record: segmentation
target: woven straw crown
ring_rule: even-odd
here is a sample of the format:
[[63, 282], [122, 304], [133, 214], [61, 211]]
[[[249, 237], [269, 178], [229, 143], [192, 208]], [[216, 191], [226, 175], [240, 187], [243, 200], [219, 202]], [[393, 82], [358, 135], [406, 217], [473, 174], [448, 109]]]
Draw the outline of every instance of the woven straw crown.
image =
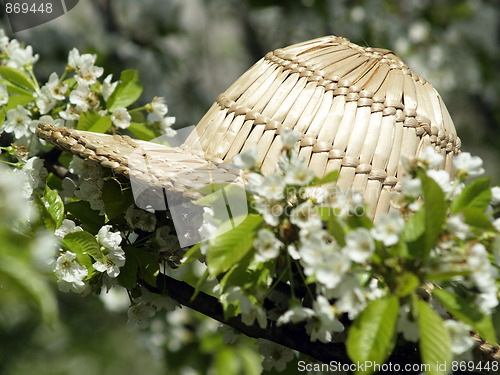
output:
[[319, 176], [340, 168], [339, 187], [363, 191], [372, 215], [388, 211], [390, 192], [394, 189], [404, 173], [401, 156], [415, 157], [426, 145], [431, 145], [446, 158], [441, 167], [452, 173], [452, 154], [459, 152], [460, 142], [449, 114], [440, 96], [430, 84], [410, 70], [401, 59], [389, 50], [361, 47], [341, 37], [327, 36], [270, 52], [253, 66], [219, 97], [184, 144], [185, 150], [200, 149], [211, 159], [230, 160], [237, 154], [253, 146], [258, 145], [258, 159], [264, 173], [269, 174], [274, 171], [282, 145], [278, 135], [284, 126], [302, 133], [299, 156]]
[[[73, 153], [100, 163], [104, 166], [148, 184], [178, 191], [189, 192], [211, 182], [239, 180], [238, 173], [226, 163], [239, 153], [257, 145], [258, 149], [258, 160], [264, 174], [273, 173], [283, 146], [278, 136], [283, 128], [291, 128], [301, 134], [299, 157], [319, 176], [334, 170], [340, 170], [338, 187], [363, 192], [372, 217], [388, 211], [391, 193], [399, 188], [398, 184], [405, 172], [401, 160], [403, 156], [414, 157], [430, 144], [446, 158], [441, 167], [453, 174], [452, 156], [459, 152], [460, 142], [449, 114], [440, 96], [430, 84], [414, 73], [392, 51], [358, 46], [341, 37], [327, 36], [270, 52], [246, 72], [225, 92], [221, 94], [182, 146], [173, 148], [123, 137], [96, 134], [41, 124], [37, 130], [39, 136]], [[131, 156], [143, 160], [144, 170], [133, 168]]]

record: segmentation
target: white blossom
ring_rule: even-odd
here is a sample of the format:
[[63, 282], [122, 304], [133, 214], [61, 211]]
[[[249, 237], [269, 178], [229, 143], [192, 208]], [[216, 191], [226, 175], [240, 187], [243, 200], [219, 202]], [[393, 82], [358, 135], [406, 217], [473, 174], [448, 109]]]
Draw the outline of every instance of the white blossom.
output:
[[76, 106], [76, 110], [80, 112], [85, 112], [96, 107], [99, 103], [94, 96], [95, 96], [90, 89], [89, 85], [85, 83], [80, 83], [77, 88], [71, 92], [69, 98], [70, 102]]
[[26, 184], [30, 184], [27, 180], [27, 175], [20, 171], [19, 170], [14, 172], [0, 163], [0, 225], [11, 225], [15, 222], [20, 221], [26, 221], [31, 217], [33, 210], [32, 211], [31, 201], [27, 199], [24, 193]]
[[272, 342], [267, 340], [259, 339], [257, 341], [259, 353], [263, 355], [264, 359], [262, 363], [264, 370], [271, 371], [274, 367], [279, 373], [285, 370], [287, 366], [287, 363], [294, 359], [294, 355], [292, 350], [283, 346]]
[[500, 218], [496, 218], [498, 219], [495, 219], [492, 223], [494, 227], [496, 230], [496, 231], [500, 232]]
[[[335, 288], [341, 281], [350, 267], [351, 263], [349, 258], [344, 254], [340, 252], [336, 253], [331, 253], [325, 257], [324, 262], [317, 266], [313, 270], [314, 274], [318, 282], [323, 285], [328, 289]], [[306, 269], [305, 273], [309, 275], [312, 271]]]
[[112, 226], [110, 225], [106, 225], [101, 227], [96, 237], [98, 242], [106, 248], [112, 250], [121, 250], [120, 244], [122, 240], [121, 234], [118, 232], [111, 232]]
[[418, 342], [419, 338], [419, 328], [417, 322], [412, 319], [411, 320], [410, 307], [406, 304], [400, 307], [396, 330], [401, 333], [406, 341], [414, 342]]
[[297, 260], [301, 259], [299, 258], [301, 257], [299, 252], [294, 244], [291, 244], [287, 246], [287, 250], [289, 255], [290, 255], [292, 259]]
[[20, 171], [25, 174], [27, 178], [25, 180], [23, 192], [25, 197], [28, 198], [31, 196], [34, 189], [44, 186], [46, 177], [47, 177], [48, 173], [44, 166], [43, 160], [37, 157], [31, 157], [25, 164]]
[[273, 232], [267, 229], [260, 229], [254, 242], [254, 246], [256, 250], [255, 259], [259, 262], [266, 262], [270, 260], [275, 259], [280, 255], [280, 249], [284, 246], [282, 242], [277, 239]]
[[467, 265], [472, 272], [471, 277], [479, 290], [485, 293], [497, 289], [495, 282], [498, 272], [496, 268], [492, 266], [489, 260], [487, 251], [484, 245], [480, 243], [477, 243], [470, 248], [466, 259]]
[[134, 326], [144, 329], [149, 326], [149, 319], [153, 317], [156, 313], [155, 309], [151, 306], [145, 303], [141, 302], [136, 304], [131, 305], [127, 312], [128, 320], [127, 324], [129, 327]]
[[1, 28], [0, 29], [0, 52], [4, 51], [7, 47], [9, 43], [9, 38], [5, 35], [5, 31]]
[[426, 146], [422, 151], [418, 157], [418, 161], [419, 161], [426, 165], [430, 168], [435, 168], [439, 166], [440, 164], [444, 162], [444, 157], [436, 151], [435, 147], [431, 146]]
[[101, 86], [101, 93], [105, 101], [107, 102], [109, 98], [114, 91], [118, 83], [119, 82], [111, 82], [113, 74], [109, 74], [103, 81], [102, 85]]
[[161, 97], [155, 97], [151, 103], [151, 111], [149, 114], [148, 112], [147, 121], [153, 123], [162, 121], [162, 120], [168, 112], [168, 108], [166, 104], [165, 98]]
[[343, 332], [344, 327], [334, 314], [334, 310], [329, 301], [323, 295], [319, 295], [313, 303], [313, 309], [315, 313], [316, 321], [312, 320], [308, 322], [306, 328], [311, 337], [311, 341], [315, 341], [318, 340], [324, 343], [329, 343], [332, 339], [332, 332]]
[[440, 187], [445, 193], [449, 192], [451, 190], [450, 177], [449, 173], [447, 171], [443, 170], [429, 170], [428, 172], [427, 170], [427, 175], [433, 179]]
[[348, 319], [353, 320], [363, 311], [367, 304], [363, 291], [359, 286], [355, 286], [346, 290], [342, 295], [335, 303], [335, 305], [338, 309], [340, 311], [348, 314]]
[[31, 46], [26, 46], [24, 49], [17, 40], [13, 39], [9, 43], [5, 48], [8, 58], [6, 65], [13, 68], [24, 70], [29, 67], [34, 65], [38, 61], [39, 55], [33, 55], [33, 50]]
[[103, 289], [99, 295], [100, 299], [107, 310], [115, 313], [127, 311], [130, 305], [130, 298], [126, 289], [121, 287], [113, 287], [107, 290]]
[[241, 313], [242, 319], [241, 319], [243, 323], [249, 326], [252, 326], [256, 320], [261, 328], [264, 329], [267, 327], [267, 319], [265, 311], [261, 306], [255, 303], [252, 303], [248, 296], [242, 295], [239, 302]]
[[57, 238], [62, 239], [69, 233], [78, 232], [83, 230], [80, 226], [76, 226], [75, 222], [71, 220], [68, 219], [64, 219], [60, 227], [55, 230], [54, 234]]
[[418, 178], [412, 178], [409, 176], [405, 176], [402, 180], [401, 182], [402, 188], [403, 193], [407, 196], [412, 197], [417, 197], [421, 195], [422, 193], [422, 187], [421, 180]]
[[214, 219], [215, 214], [212, 208], [208, 207], [203, 207], [203, 219], [202, 224], [198, 230], [202, 240], [208, 240], [215, 237], [217, 230], [217, 226]]
[[35, 101], [41, 115], [42, 114], [47, 114], [49, 111], [53, 109], [56, 104], [56, 101], [51, 94], [50, 90], [48, 87], [44, 86], [44, 87], [37, 91], [36, 95], [37, 97]]
[[355, 230], [348, 233], [345, 237], [346, 245], [343, 250], [346, 255], [353, 261], [358, 263], [362, 263], [368, 259], [372, 255], [375, 250], [375, 244], [368, 230], [364, 228], [359, 228]]
[[281, 128], [280, 136], [284, 147], [290, 149], [294, 147], [296, 143], [300, 140], [300, 133], [294, 131], [290, 128]]
[[283, 314], [278, 318], [277, 322], [277, 326], [281, 326], [281, 325], [290, 323], [295, 324], [302, 321], [307, 320], [313, 317], [315, 313], [312, 309], [297, 304], [297, 305], [290, 308]]
[[476, 177], [482, 175], [486, 171], [482, 168], [483, 160], [478, 156], [471, 156], [471, 154], [467, 152], [462, 152], [454, 157], [453, 162], [454, 166], [458, 174], [461, 171], [465, 172], [467, 176], [472, 177]]
[[104, 71], [102, 67], [95, 66], [96, 55], [86, 54], [80, 55], [79, 51], [74, 47], [70, 52], [68, 58], [68, 66], [76, 70], [77, 76], [81, 81], [89, 85], [94, 84], [98, 78], [102, 75]]
[[490, 315], [495, 311], [495, 309], [499, 304], [497, 293], [499, 288], [493, 287], [492, 289], [485, 292], [479, 293], [476, 296], [475, 301], [474, 301], [483, 313]]
[[400, 211], [393, 210], [388, 213], [380, 216], [377, 221], [375, 227], [371, 229], [371, 234], [373, 238], [384, 243], [385, 246], [390, 246], [394, 245], [399, 241], [399, 237], [404, 227], [405, 223]]
[[[1, 83], [0, 86], [0, 106], [2, 106], [8, 103], [9, 97], [9, 96], [6, 84], [5, 83]], [[0, 31], [4, 31], [2, 30], [0, 29]]]
[[247, 180], [246, 187], [246, 189], [250, 192], [255, 194], [259, 194], [259, 191], [262, 184], [264, 180], [264, 178], [261, 174], [255, 173], [251, 172], [253, 173], [250, 173], [245, 176]]
[[102, 191], [104, 184], [102, 167], [98, 164], [89, 160], [84, 160], [76, 156], [74, 156], [69, 166], [69, 171], [74, 174], [79, 176], [77, 184], [78, 189], [73, 192], [75, 196], [90, 203], [92, 209], [100, 211], [101, 214], [104, 214], [104, 203], [102, 199]]
[[175, 122], [176, 118], [172, 116], [168, 117], [166, 117], [162, 119], [159, 123], [160, 131], [161, 134], [163, 134], [168, 137], [174, 137], [177, 133], [178, 132], [174, 129], [172, 127]]
[[76, 293], [82, 293], [86, 286], [83, 280], [88, 276], [88, 270], [77, 262], [76, 255], [70, 251], [67, 251], [59, 256], [56, 261], [54, 267], [54, 272], [57, 277], [57, 281], [59, 289], [64, 292], [72, 291]]
[[125, 214], [125, 218], [129, 226], [133, 229], [139, 229], [146, 232], [153, 232], [156, 226], [157, 220], [155, 215], [140, 209], [136, 209], [133, 203], [127, 210]]
[[15, 138], [20, 138], [24, 136], [30, 136], [34, 134], [35, 128], [32, 124], [31, 113], [26, 109], [19, 104], [16, 109], [11, 109], [7, 111], [6, 119], [1, 130], [9, 133], [13, 133]]
[[50, 94], [54, 100], [60, 100], [60, 101], [65, 99], [65, 95], [68, 89], [68, 85], [65, 83], [59, 82], [59, 78], [57, 74], [58, 73], [53, 72], [49, 77], [49, 79], [45, 86], [49, 91]]
[[304, 186], [310, 183], [315, 176], [314, 172], [310, 169], [301, 164], [297, 165], [293, 165], [289, 166], [285, 169], [285, 183], [289, 185], [293, 185]]
[[248, 170], [254, 167], [257, 161], [258, 148], [255, 146], [239, 154], [234, 157], [233, 162], [240, 168], [244, 170]]
[[499, 205], [500, 203], [500, 186], [495, 186], [491, 188], [492, 197], [490, 203], [493, 205]]
[[300, 247], [298, 251], [300, 255], [300, 258], [307, 269], [313, 267], [320, 265], [324, 261], [324, 257], [333, 251], [332, 246], [326, 242], [321, 232], [307, 237], [307, 239], [302, 239]]
[[114, 109], [113, 110], [111, 116], [112, 121], [115, 126], [119, 128], [124, 129], [128, 128], [130, 126], [131, 116], [128, 112], [126, 108], [122, 107], [118, 107]]
[[266, 223], [272, 226], [278, 226], [279, 222], [280, 222], [280, 218], [284, 211], [283, 206], [280, 202], [276, 203], [270, 202], [266, 199], [262, 197], [255, 197], [254, 202], [254, 208], [261, 214], [263, 218]]
[[308, 199], [317, 204], [323, 204], [327, 199], [328, 195], [328, 191], [324, 188], [320, 186], [315, 186], [311, 187], [307, 187], [302, 190], [303, 193], [302, 196], [304, 199]]
[[292, 211], [290, 215], [290, 222], [296, 225], [300, 228], [304, 228], [321, 229], [322, 225], [321, 219], [319, 215], [317, 207], [312, 205], [311, 201], [307, 201], [302, 203], [294, 209]]
[[471, 232], [468, 225], [465, 223], [464, 218], [462, 214], [458, 214], [460, 215], [454, 215], [450, 217], [447, 219], [447, 223], [448, 231], [452, 234], [459, 238], [459, 239], [464, 240], [471, 234]]
[[52, 116], [48, 115], [43, 115], [45, 116], [41, 116], [38, 120], [33, 120], [31, 126], [36, 127], [39, 123], [43, 123], [59, 127], [65, 126], [64, 120], [60, 119], [54, 119]]
[[108, 249], [107, 254], [104, 255], [104, 260], [97, 259], [93, 265], [95, 270], [99, 272], [106, 272], [110, 278], [114, 278], [118, 276], [120, 272], [120, 267], [123, 267], [125, 263], [125, 255], [124, 251], [120, 248], [121, 249]]
[[447, 319], [443, 323], [450, 337], [452, 352], [457, 356], [464, 354], [475, 346], [475, 340], [471, 336], [470, 332], [472, 329], [467, 325], [465, 323], [449, 319]]
[[270, 200], [279, 200], [284, 198], [284, 192], [285, 184], [283, 179], [280, 175], [274, 174], [264, 178], [262, 182], [258, 191], [259, 195]]

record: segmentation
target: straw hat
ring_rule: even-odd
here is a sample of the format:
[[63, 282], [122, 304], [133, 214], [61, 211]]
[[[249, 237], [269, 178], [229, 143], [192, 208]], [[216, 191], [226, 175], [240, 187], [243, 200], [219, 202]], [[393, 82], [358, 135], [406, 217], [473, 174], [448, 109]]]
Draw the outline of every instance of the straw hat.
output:
[[[388, 50], [358, 46], [341, 37], [327, 36], [270, 52], [253, 66], [219, 97], [198, 124], [183, 145], [173, 148], [135, 140], [126, 137], [95, 134], [69, 129], [63, 129], [41, 124], [37, 130], [39, 136], [73, 153], [96, 161], [116, 172], [128, 175], [147, 175], [144, 183], [157, 184], [183, 192], [218, 179], [226, 181], [239, 179], [238, 171], [228, 165], [235, 155], [257, 145], [258, 157], [263, 173], [269, 174], [274, 171], [282, 146], [279, 134], [285, 126], [302, 134], [299, 155], [318, 176], [340, 169], [338, 187], [363, 191], [372, 217], [388, 210], [392, 191], [398, 190], [398, 184], [405, 172], [400, 159], [404, 156], [413, 157], [430, 144], [446, 158], [441, 167], [453, 174], [452, 157], [458, 152], [461, 144], [445, 105], [436, 90], [425, 80], [412, 72], [395, 54]], [[129, 156], [136, 149], [143, 150], [141, 156], [148, 159], [148, 170], [131, 171]], [[210, 173], [199, 176], [191, 171], [203, 165], [210, 167]]]

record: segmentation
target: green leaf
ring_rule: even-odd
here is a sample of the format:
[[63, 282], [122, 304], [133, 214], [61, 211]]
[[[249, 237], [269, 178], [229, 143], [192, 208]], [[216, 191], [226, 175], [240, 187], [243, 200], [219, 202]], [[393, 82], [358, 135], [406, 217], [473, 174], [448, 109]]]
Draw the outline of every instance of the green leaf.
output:
[[95, 123], [101, 119], [100, 115], [97, 111], [93, 110], [89, 110], [79, 115], [80, 116], [77, 125], [77, 130], [89, 131], [89, 130]]
[[48, 205], [47, 210], [48, 213], [53, 220], [55, 225], [55, 229], [59, 228], [61, 225], [65, 215], [64, 206], [62, 199], [58, 193], [49, 188], [47, 185], [44, 192], [44, 198]]
[[464, 220], [468, 225], [486, 230], [495, 230], [490, 219], [490, 216], [484, 213], [484, 211], [475, 207], [471, 207], [467, 206], [467, 207], [462, 208], [460, 212], [464, 214]]
[[334, 209], [330, 207], [318, 207], [318, 211], [322, 220], [326, 222], [328, 231], [336, 239], [340, 246], [345, 246], [345, 232], [340, 221], [335, 213]]
[[118, 276], [118, 280], [120, 284], [130, 290], [135, 284], [138, 276], [152, 286], [156, 286], [156, 279], [159, 269], [159, 264], [157, 258], [152, 254], [142, 249], [130, 247], [125, 247], [124, 249], [126, 260], [125, 265], [120, 268], [120, 273]]
[[497, 345], [497, 341], [493, 324], [491, 318], [482, 312], [477, 306], [470, 303], [455, 293], [452, 293], [442, 289], [434, 289], [433, 294], [438, 297], [438, 298], [444, 306], [455, 318], [464, 322], [474, 329], [483, 339], [496, 346]]
[[1, 110], [0, 111], [0, 127], [2, 126], [5, 120], [6, 114], [6, 113], [3, 109]]
[[88, 129], [89, 132], [100, 133], [104, 133], [111, 127], [112, 123], [111, 117], [109, 116], [105, 116], [100, 118]]
[[183, 257], [181, 266], [183, 266], [189, 264], [198, 259], [202, 256], [201, 249], [201, 243], [197, 243], [189, 249]]
[[75, 202], [71, 202], [66, 204], [66, 208], [68, 212], [72, 215], [81, 223], [83, 228], [89, 232], [95, 234], [97, 234], [99, 230], [104, 224], [105, 219], [104, 216], [100, 215], [98, 211], [93, 210], [88, 202], [84, 201], [79, 201]]
[[403, 238], [408, 242], [412, 242], [418, 240], [425, 232], [426, 227], [425, 224], [425, 208], [421, 208], [421, 209], [412, 215], [408, 220], [405, 225], [403, 232]]
[[10, 96], [7, 105], [2, 108], [6, 111], [8, 111], [11, 109], [16, 109], [17, 111], [18, 105], [24, 106], [27, 104], [34, 101], [36, 99], [30, 94], [26, 95], [22, 95]]
[[238, 356], [236, 356], [234, 351], [231, 347], [225, 346], [216, 352], [214, 361], [215, 367], [215, 373], [229, 375], [240, 375], [240, 364]]
[[76, 254], [81, 254], [90, 256], [94, 259], [102, 262], [105, 261], [105, 257], [102, 251], [101, 252], [101, 247], [94, 236], [88, 232], [84, 231], [80, 231], [78, 232], [73, 232], [66, 235], [62, 241], [66, 249], [75, 253]]
[[157, 137], [157, 136], [153, 130], [148, 128], [145, 124], [141, 123], [131, 122], [129, 127], [126, 129], [130, 131], [141, 140], [149, 141]]
[[465, 187], [461, 193], [454, 199], [451, 205], [451, 211], [455, 214], [465, 207], [474, 207], [484, 212], [488, 206], [491, 199], [491, 183], [490, 178], [480, 178]]
[[17, 243], [8, 243], [2, 232], [2, 251], [0, 251], [0, 284], [4, 290], [10, 291], [15, 290], [14, 293], [20, 297], [24, 301], [29, 300], [35, 302], [39, 310], [43, 320], [47, 325], [52, 326], [57, 322], [58, 314], [57, 301], [53, 292], [53, 288], [48, 284], [46, 276], [39, 273], [39, 271], [28, 262], [24, 261], [17, 256], [13, 256], [7, 253], [18, 253], [20, 252], [8, 251], [9, 249], [20, 250]]
[[212, 276], [216, 276], [223, 272], [227, 271], [230, 267], [243, 258], [252, 247], [255, 235], [256, 228], [261, 224], [263, 220], [261, 216], [255, 215], [247, 215], [242, 222], [241, 217], [234, 218], [234, 222], [241, 222], [238, 226], [232, 228], [232, 224], [233, 220], [228, 221], [220, 226], [217, 232], [222, 233], [210, 241], [207, 253], [207, 264], [209, 271]]
[[13, 84], [10, 82], [4, 79], [0, 79], [0, 83], [5, 83], [7, 88], [9, 95], [33, 95], [32, 91], [23, 88]]
[[138, 100], [142, 92], [142, 85], [139, 79], [138, 71], [133, 70], [126, 70], [121, 73], [120, 81], [113, 92], [107, 101], [107, 108], [111, 111], [118, 107], [127, 107]]
[[399, 297], [404, 297], [408, 295], [418, 288], [420, 284], [419, 278], [414, 274], [410, 272], [406, 272], [401, 275], [397, 277], [397, 288], [395, 293]]
[[337, 180], [339, 176], [339, 172], [340, 171], [336, 170], [331, 172], [320, 178], [316, 177], [314, 177], [310, 184], [307, 186], [315, 186], [322, 185], [328, 183], [337, 181]]
[[453, 357], [449, 335], [439, 315], [424, 301], [418, 299], [418, 321], [420, 336], [419, 346], [420, 350], [422, 363], [427, 364], [431, 371], [426, 371], [426, 375], [445, 375], [449, 372], [445, 370], [450, 368]]
[[431, 178], [426, 175], [424, 171], [419, 171], [418, 175], [422, 182], [422, 187], [424, 200], [425, 220], [425, 229], [423, 255], [424, 259], [437, 240], [441, 232], [441, 229], [446, 217], [447, 206], [444, 193], [438, 184]]
[[[348, 333], [346, 344], [347, 352], [350, 358], [354, 363], [370, 361], [374, 363], [383, 364], [392, 352], [396, 341], [396, 325], [398, 317], [399, 307], [399, 303], [397, 297], [388, 297], [371, 301], [368, 305], [353, 323]], [[366, 367], [364, 371], [357, 371], [356, 374], [371, 374], [375, 369]]]
[[30, 77], [23, 71], [19, 69], [14, 68], [5, 66], [0, 66], [0, 76], [14, 85], [22, 88], [27, 89], [33, 92], [35, 91], [35, 85]]
[[102, 198], [104, 202], [105, 210], [106, 214], [110, 220], [123, 213], [134, 203], [133, 195], [130, 189], [123, 190], [122, 187], [118, 181], [114, 179], [108, 179], [104, 184], [102, 194]]
[[426, 281], [437, 282], [450, 281], [454, 279], [457, 279], [457, 277], [464, 277], [470, 275], [471, 271], [438, 271], [436, 272], [430, 272], [426, 273], [425, 278]]

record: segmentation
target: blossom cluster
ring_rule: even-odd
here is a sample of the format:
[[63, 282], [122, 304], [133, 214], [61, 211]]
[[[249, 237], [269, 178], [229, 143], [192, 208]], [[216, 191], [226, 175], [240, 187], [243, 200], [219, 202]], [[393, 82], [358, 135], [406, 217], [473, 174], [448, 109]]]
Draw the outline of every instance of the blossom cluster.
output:
[[[254, 283], [232, 284], [231, 279], [241, 281], [237, 276], [241, 264], [233, 265], [216, 289], [228, 315], [241, 315], [242, 321], [249, 325], [257, 323], [265, 329], [270, 318], [279, 326], [304, 323], [311, 340], [326, 343], [339, 340], [348, 333], [351, 322], [359, 318], [370, 303], [396, 295], [400, 301], [396, 330], [408, 341], [419, 343], [420, 335], [411, 300], [422, 294], [443, 320], [450, 339], [453, 355], [467, 359], [476, 343], [468, 333], [476, 328], [457, 317], [451, 307], [444, 308], [436, 288], [456, 294], [459, 289], [483, 316], [491, 316], [498, 305], [498, 295], [500, 220], [493, 217], [494, 208], [500, 201], [500, 187], [490, 188], [488, 179], [476, 179], [484, 173], [481, 159], [464, 152], [454, 157], [455, 179], [446, 171], [436, 169], [443, 161], [443, 156], [429, 145], [418, 157], [403, 160], [409, 175], [401, 181], [402, 193], [393, 197], [391, 210], [373, 221], [367, 217], [362, 195], [351, 191], [342, 191], [332, 182], [334, 178], [319, 179], [298, 159], [295, 144], [300, 136], [287, 128], [281, 131], [283, 150], [275, 174], [264, 176], [256, 165], [256, 148], [235, 157], [235, 163], [246, 171], [249, 206], [264, 220], [255, 228], [250, 253], [254, 255], [245, 263], [246, 273], [255, 274]], [[410, 230], [425, 232], [424, 209], [432, 210], [424, 201], [435, 199], [424, 194], [424, 186], [434, 186], [436, 195], [442, 194], [440, 205], [448, 208], [434, 241], [426, 254], [418, 254]], [[205, 235], [218, 233], [213, 211], [205, 207], [204, 223], [200, 229]], [[210, 271], [211, 241], [201, 247]], [[482, 199], [473, 202], [472, 194], [478, 193]], [[481, 223], [471, 216], [472, 211], [481, 217]], [[401, 291], [402, 283], [409, 283], [408, 290]], [[289, 290], [285, 296], [281, 290], [283, 286]], [[264, 308], [271, 302], [274, 308]]]
[[[1, 168], [0, 205], [6, 221], [21, 226], [20, 232], [36, 230], [41, 224], [54, 233], [55, 240], [51, 254], [45, 254], [43, 263], [50, 265], [61, 291], [83, 294], [100, 293], [103, 287], [109, 289], [122, 285], [138, 289], [130, 295], [131, 307], [129, 314], [130, 320], [144, 327], [144, 319], [140, 320], [141, 312], [164, 308], [157, 298], [147, 297], [147, 289], [137, 286], [137, 264], [130, 261], [126, 267], [127, 250], [134, 242], [133, 259], [141, 258], [141, 265], [148, 267], [149, 283], [153, 284], [159, 268], [158, 259], [162, 259], [166, 265], [176, 267], [182, 256], [175, 236], [171, 234], [171, 226], [163, 212], [160, 223], [155, 213], [137, 209], [133, 203], [128, 182], [122, 182], [97, 164], [75, 156], [71, 159], [62, 154], [55, 167], [58, 173], [48, 172], [41, 157], [37, 156], [40, 150], [50, 151], [53, 147], [35, 137], [35, 129], [40, 122], [101, 133], [130, 132], [146, 140], [162, 135], [172, 136], [176, 133], [172, 126], [176, 119], [168, 115], [168, 108], [164, 98], [156, 97], [149, 103], [139, 107], [136, 103], [143, 89], [136, 71], [128, 70], [123, 72], [119, 80], [113, 81], [112, 75], [104, 75], [104, 69], [96, 64], [97, 55], [81, 53], [75, 48], [69, 52], [67, 64], [62, 74], [51, 73], [46, 83], [39, 83], [33, 68], [40, 56], [33, 54], [32, 48], [6, 36], [0, 28], [0, 136], [13, 145], [0, 148], [0, 161], [14, 168]], [[103, 191], [110, 187], [118, 190], [123, 208], [110, 211], [116, 201], [115, 190], [107, 196]]]
[[[144, 106], [132, 109], [127, 108], [139, 98], [142, 88], [135, 71], [126, 71], [118, 81], [113, 81], [112, 75], [107, 75], [103, 80], [104, 69], [96, 65], [97, 55], [82, 54], [75, 48], [69, 52], [67, 66], [60, 77], [55, 71], [49, 77], [45, 84], [39, 83], [34, 74], [34, 65], [38, 60], [39, 55], [33, 55], [32, 46], [24, 46], [15, 39], [10, 40], [0, 28], [0, 69], [0, 105], [4, 106], [5, 118], [1, 122], [0, 133], [9, 133], [13, 135], [15, 145], [27, 147], [32, 154], [37, 153], [42, 145], [34, 133], [39, 122], [98, 132], [112, 132], [126, 129], [138, 131], [137, 125], [141, 124], [150, 129], [149, 139], [164, 134], [171, 136], [175, 135], [175, 130], [171, 128], [175, 121], [174, 117], [167, 116], [168, 109], [164, 98], [158, 97]], [[143, 110], [147, 113], [146, 117], [142, 114]]]

